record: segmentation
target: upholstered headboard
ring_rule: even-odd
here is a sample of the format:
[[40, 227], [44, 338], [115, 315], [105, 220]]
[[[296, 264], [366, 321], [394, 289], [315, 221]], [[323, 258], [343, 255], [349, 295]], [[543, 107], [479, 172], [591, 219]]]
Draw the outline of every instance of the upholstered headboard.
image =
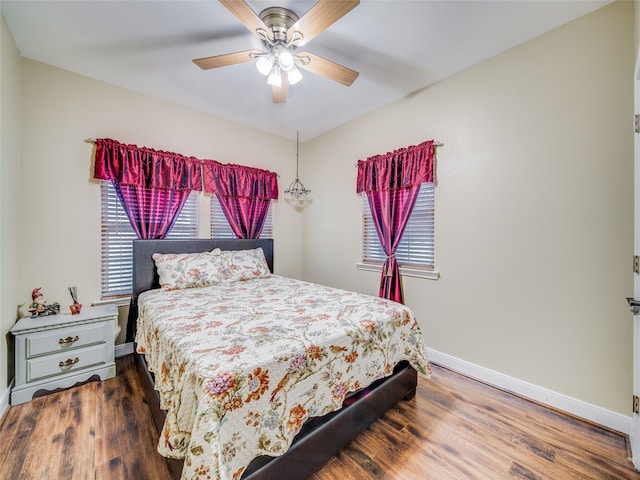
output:
[[273, 239], [240, 240], [234, 239], [195, 239], [173, 240], [162, 239], [164, 240], [133, 240], [133, 289], [128, 320], [126, 342], [133, 342], [135, 338], [135, 329], [138, 312], [137, 305], [137, 298], [142, 292], [152, 289], [159, 288], [159, 279], [152, 255], [156, 253], [190, 253], [210, 251], [216, 248], [223, 250], [240, 250], [262, 248], [267, 262], [271, 271], [273, 272]]

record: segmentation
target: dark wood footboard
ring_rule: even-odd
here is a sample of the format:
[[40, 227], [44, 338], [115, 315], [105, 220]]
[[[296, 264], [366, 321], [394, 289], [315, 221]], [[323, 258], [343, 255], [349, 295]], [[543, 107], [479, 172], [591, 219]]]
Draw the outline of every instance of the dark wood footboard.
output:
[[[321, 468], [324, 464], [400, 400], [414, 398], [417, 384], [417, 372], [406, 362], [402, 362], [396, 368], [391, 376], [376, 382], [371, 386], [347, 399], [342, 409], [322, 417], [310, 419], [295, 439], [291, 447], [284, 455], [277, 457], [260, 457], [253, 460], [242, 476], [242, 480], [302, 480]], [[136, 354], [136, 364], [156, 427], [160, 434], [166, 413], [160, 409], [158, 395], [153, 386], [153, 377], [146, 367], [146, 363], [142, 355]], [[182, 467], [182, 460], [166, 459], [169, 468], [175, 480], [180, 478]]]

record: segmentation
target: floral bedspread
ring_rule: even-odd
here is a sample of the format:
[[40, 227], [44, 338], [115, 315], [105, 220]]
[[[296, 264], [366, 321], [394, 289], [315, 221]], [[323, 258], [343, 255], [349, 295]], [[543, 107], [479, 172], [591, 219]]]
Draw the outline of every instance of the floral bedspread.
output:
[[159, 454], [169, 457], [185, 459], [182, 479], [239, 479], [252, 458], [262, 455], [278, 456], [285, 452], [307, 418], [324, 415], [341, 407], [346, 395], [390, 374], [399, 361], [408, 360], [417, 371], [429, 375], [429, 366], [419, 328], [410, 310], [394, 302], [278, 276], [174, 291], [154, 290], [140, 295], [137, 334], [138, 352], [145, 354], [150, 370], [154, 372], [162, 406], [168, 412], [158, 447]]

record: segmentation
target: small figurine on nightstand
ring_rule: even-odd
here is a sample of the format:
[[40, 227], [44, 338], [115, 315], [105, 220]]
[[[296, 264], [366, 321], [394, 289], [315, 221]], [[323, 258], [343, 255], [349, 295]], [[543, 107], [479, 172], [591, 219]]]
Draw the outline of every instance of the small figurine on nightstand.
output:
[[31, 318], [35, 318], [37, 317], [58, 314], [60, 310], [60, 306], [56, 301], [50, 304], [45, 301], [43, 295], [40, 291], [41, 287], [35, 288], [32, 292], [32, 302], [29, 308], [29, 312], [31, 313]]

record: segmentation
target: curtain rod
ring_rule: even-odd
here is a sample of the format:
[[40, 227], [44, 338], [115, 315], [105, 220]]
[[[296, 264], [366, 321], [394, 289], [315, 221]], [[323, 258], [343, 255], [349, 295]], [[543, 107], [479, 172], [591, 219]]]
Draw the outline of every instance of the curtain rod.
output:
[[[85, 139], [85, 142], [90, 143], [96, 144], [97, 142], [98, 141], [94, 138], [89, 138]], [[444, 143], [440, 142], [435, 142], [435, 140], [433, 144], [435, 148], [440, 147], [444, 146]]]

